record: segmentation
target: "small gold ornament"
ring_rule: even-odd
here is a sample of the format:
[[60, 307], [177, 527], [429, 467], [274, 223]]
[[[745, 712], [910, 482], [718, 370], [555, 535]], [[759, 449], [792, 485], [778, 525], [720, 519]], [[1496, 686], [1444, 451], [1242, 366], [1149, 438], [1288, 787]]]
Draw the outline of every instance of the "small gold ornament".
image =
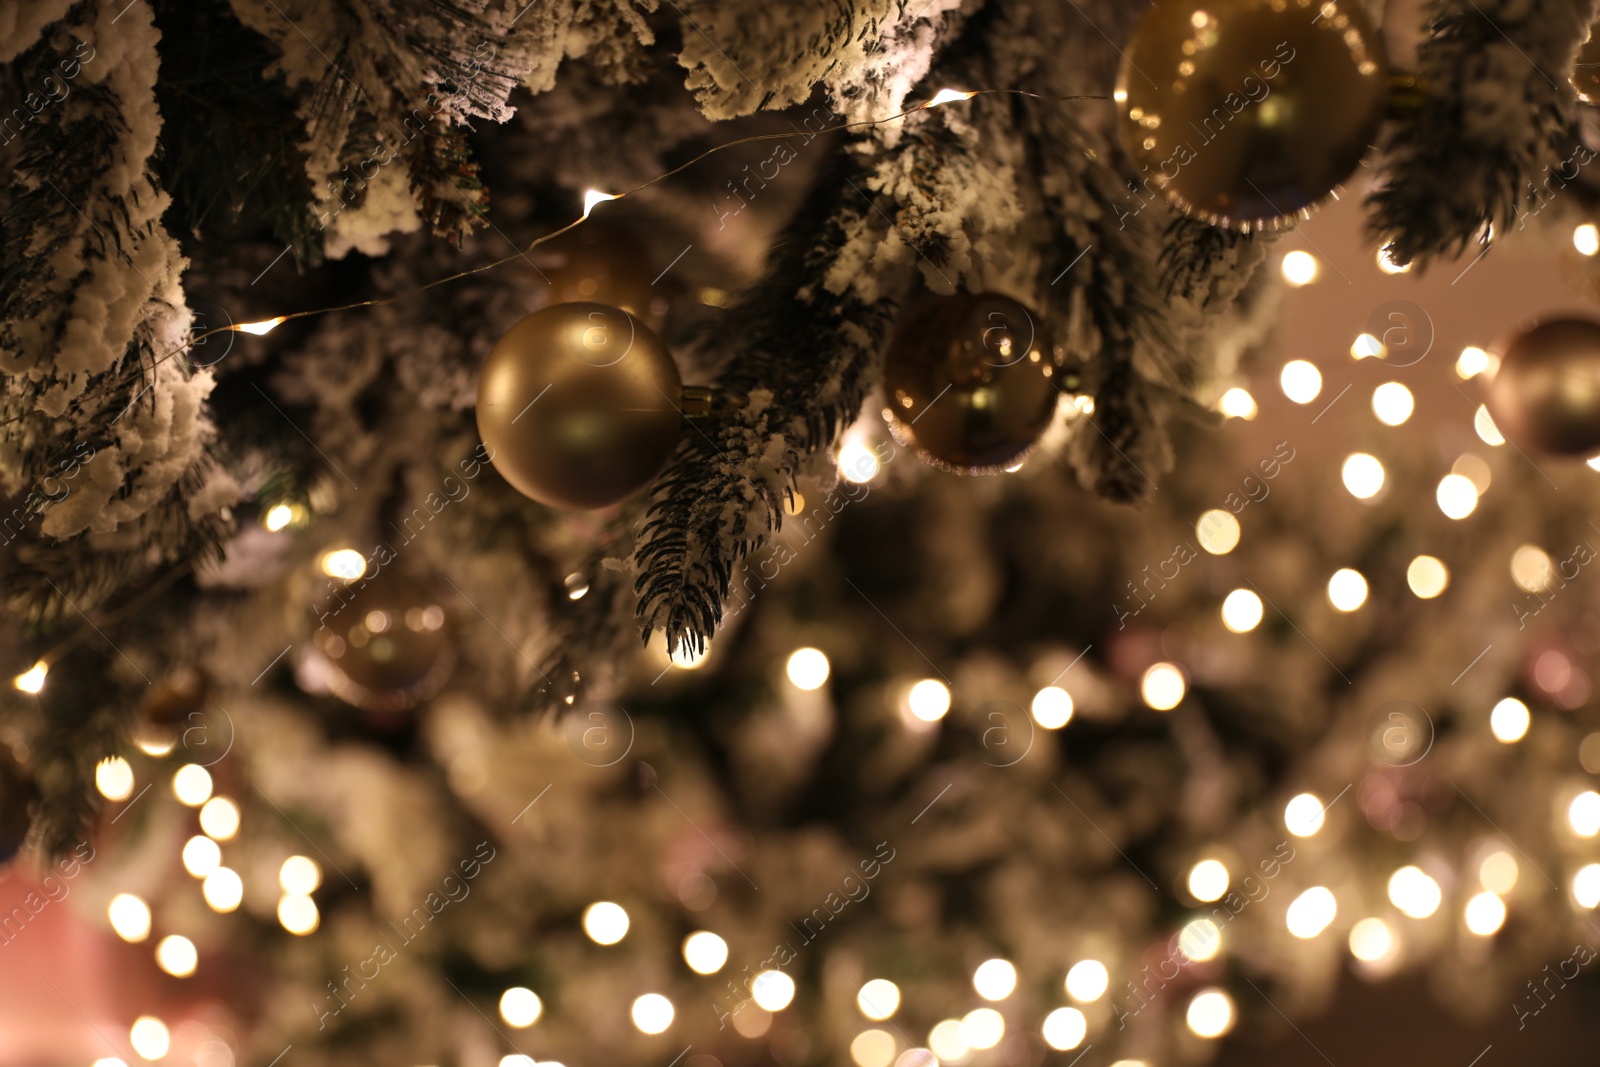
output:
[[1584, 317], [1552, 318], [1516, 335], [1501, 346], [1501, 360], [1487, 387], [1487, 407], [1494, 424], [1505, 437], [1522, 448], [1554, 455], [1590, 456], [1600, 452], [1600, 324]]
[[312, 640], [327, 667], [321, 674], [335, 696], [353, 706], [373, 713], [390, 713], [407, 710], [438, 693], [456, 663], [444, 608], [425, 586], [409, 577], [381, 572], [347, 583], [337, 583], [315, 608], [321, 623]]

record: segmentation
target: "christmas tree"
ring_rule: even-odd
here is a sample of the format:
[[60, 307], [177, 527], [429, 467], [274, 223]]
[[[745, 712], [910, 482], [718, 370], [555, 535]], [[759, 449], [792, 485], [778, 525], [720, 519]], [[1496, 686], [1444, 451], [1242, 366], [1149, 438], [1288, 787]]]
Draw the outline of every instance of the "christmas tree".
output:
[[1284, 1034], [1298, 1055], [1329, 1057], [1304, 1031], [1349, 983], [1419, 982], [1462, 1020], [1499, 1019], [1498, 1055], [1551, 1061], [1535, 1020], [1569, 1011], [1600, 948], [1600, 717], [1593, 688], [1600, 620], [1591, 606], [1600, 442], [1600, 325], [1587, 316], [1600, 244], [1593, 2], [839, 0], [827, 5], [694, 0], [55, 0], [1, 9], [4, 283], [0, 290], [1, 675], [0, 946], [49, 986], [0, 1015], [0, 1059], [12, 1064], [809, 1065], [1189, 1064]]

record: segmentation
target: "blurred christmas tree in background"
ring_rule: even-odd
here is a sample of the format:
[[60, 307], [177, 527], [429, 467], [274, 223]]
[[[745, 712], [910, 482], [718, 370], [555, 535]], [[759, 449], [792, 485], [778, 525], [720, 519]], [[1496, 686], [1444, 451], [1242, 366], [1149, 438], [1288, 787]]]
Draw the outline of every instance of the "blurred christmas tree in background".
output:
[[[841, 0], [828, 6], [638, 0], [53, 2], [0, 9], [5, 85], [0, 425], [4, 695], [0, 695], [0, 1063], [35, 1064], [784, 1067], [1299, 1062], [1582, 1062], [1600, 905], [1600, 616], [1589, 588], [1600, 543], [1600, 329], [1582, 309], [1598, 292], [1591, 2], [1084, 2]], [[1435, 1006], [1412, 1028], [1382, 1014], [1424, 991]]]

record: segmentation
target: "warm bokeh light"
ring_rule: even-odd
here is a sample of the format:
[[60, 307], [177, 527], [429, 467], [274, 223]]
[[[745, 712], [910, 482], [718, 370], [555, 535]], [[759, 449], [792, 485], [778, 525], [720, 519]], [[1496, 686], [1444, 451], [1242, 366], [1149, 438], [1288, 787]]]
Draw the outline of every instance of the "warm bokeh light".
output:
[[717, 934], [707, 931], [698, 931], [686, 936], [682, 946], [682, 954], [688, 966], [695, 972], [703, 975], [716, 973], [725, 965], [729, 954], [727, 942]]
[[1251, 393], [1240, 387], [1232, 387], [1223, 393], [1218, 403], [1218, 409], [1225, 417], [1249, 420], [1254, 419], [1258, 413], [1258, 406]]
[[121, 801], [127, 799], [132, 793], [135, 782], [133, 770], [128, 762], [120, 756], [110, 756], [98, 762], [95, 772], [95, 782], [97, 791], [105, 798], [112, 801]]
[[1451, 472], [1467, 478], [1473, 485], [1480, 497], [1487, 492], [1493, 481], [1492, 471], [1487, 462], [1473, 453], [1462, 453], [1452, 465]]
[[1478, 492], [1474, 484], [1465, 476], [1457, 474], [1450, 474], [1441, 479], [1436, 492], [1436, 498], [1439, 508], [1449, 519], [1460, 520], [1466, 518], [1475, 510], [1478, 500]]
[[212, 777], [205, 767], [194, 764], [181, 766], [175, 773], [172, 782], [173, 791], [178, 800], [186, 806], [199, 807], [211, 797], [213, 786]]
[[181, 935], [168, 935], [157, 944], [156, 959], [159, 967], [168, 974], [180, 978], [187, 977], [193, 974], [197, 968], [198, 958], [197, 950], [191, 940]]
[[951, 693], [946, 685], [936, 679], [922, 679], [911, 686], [907, 694], [907, 705], [912, 715], [918, 720], [929, 723], [939, 721], [947, 714], [951, 706]]
[[1380, 359], [1387, 355], [1386, 346], [1373, 334], [1363, 332], [1356, 337], [1349, 349], [1351, 357], [1356, 360], [1369, 359]]
[[1514, 857], [1504, 851], [1496, 851], [1485, 858], [1479, 865], [1479, 881], [1485, 890], [1503, 897], [1515, 887], [1520, 873], [1518, 864]]
[[539, 1018], [542, 1013], [542, 1001], [530, 988], [518, 986], [509, 988], [504, 991], [499, 1002], [499, 1011], [502, 1018], [509, 1026], [520, 1029], [532, 1026]]
[[1189, 1029], [1198, 1036], [1209, 1039], [1223, 1036], [1233, 1028], [1235, 1017], [1234, 1003], [1227, 993], [1217, 989], [1207, 989], [1198, 993], [1191, 999], [1186, 1012], [1186, 1023]]
[[928, 1046], [941, 1062], [950, 1063], [965, 1059], [971, 1050], [965, 1038], [960, 1021], [955, 1019], [945, 1019], [937, 1023], [930, 1031], [928, 1037]]
[[219, 841], [227, 841], [236, 837], [240, 824], [240, 811], [238, 805], [230, 798], [222, 796], [214, 796], [203, 804], [199, 813], [199, 821], [201, 828], [206, 835]]
[[653, 1035], [665, 1032], [671, 1025], [675, 1016], [674, 1006], [666, 997], [655, 993], [649, 993], [639, 997], [632, 1003], [631, 1014], [632, 1020], [637, 1029], [646, 1034]]
[[900, 991], [893, 981], [879, 978], [870, 980], [860, 988], [857, 998], [857, 1006], [864, 1017], [876, 1021], [881, 1021], [892, 1017], [898, 1009], [900, 1002]]
[[1385, 471], [1381, 462], [1375, 457], [1367, 453], [1354, 453], [1347, 457], [1342, 466], [1341, 475], [1343, 483], [1349, 493], [1359, 499], [1369, 499], [1377, 495], [1383, 487], [1385, 479]]
[[842, 445], [838, 456], [837, 467], [840, 477], [854, 484], [867, 483], [877, 476], [881, 468], [879, 461], [872, 449], [857, 441], [848, 441]]
[[320, 560], [321, 569], [327, 576], [351, 582], [361, 579], [367, 570], [365, 560], [359, 551], [351, 548], [342, 548], [325, 553]]
[[295, 520], [295, 510], [288, 504], [280, 503], [269, 508], [263, 516], [262, 524], [269, 532], [278, 532], [286, 528]]
[[1141, 679], [1140, 691], [1143, 701], [1154, 710], [1167, 711], [1177, 707], [1183, 700], [1187, 690], [1187, 680], [1182, 670], [1174, 664], [1163, 662], [1153, 665], [1145, 671]]
[[627, 934], [630, 924], [629, 916], [624, 908], [614, 902], [602, 901], [590, 905], [585, 911], [582, 918], [582, 924], [586, 934], [596, 943], [609, 946], [620, 942]]
[[1328, 582], [1327, 593], [1329, 601], [1336, 610], [1347, 613], [1356, 611], [1364, 605], [1368, 596], [1368, 584], [1360, 572], [1350, 568], [1342, 568], [1333, 575]]
[[276, 911], [280, 924], [289, 932], [298, 936], [304, 936], [316, 931], [320, 921], [319, 912], [311, 896], [292, 894], [285, 894], [280, 900]]
[[793, 652], [788, 659], [786, 666], [786, 673], [791, 683], [801, 690], [810, 691], [818, 689], [826, 683], [830, 674], [830, 664], [826, 655], [820, 649], [805, 647]]
[[1178, 947], [1180, 952], [1191, 961], [1202, 962], [1213, 959], [1220, 953], [1222, 946], [1221, 930], [1213, 920], [1208, 918], [1198, 918], [1186, 923], [1178, 935]]
[[1013, 964], [1004, 959], [997, 958], [984, 961], [974, 972], [972, 982], [977, 993], [986, 1000], [999, 1001], [1009, 997], [1015, 989], [1017, 982], [1017, 973]]
[[134, 1021], [129, 1032], [129, 1041], [135, 1053], [145, 1060], [158, 1060], [166, 1056], [170, 1048], [170, 1033], [165, 1023], [158, 1018], [151, 1016], [140, 1016]]
[[1395, 945], [1394, 935], [1389, 926], [1381, 918], [1369, 917], [1358, 921], [1352, 928], [1349, 935], [1349, 947], [1353, 956], [1365, 962], [1372, 963], [1380, 962], [1390, 955]]
[[1513, 553], [1510, 562], [1510, 573], [1515, 584], [1525, 592], [1537, 593], [1547, 590], [1554, 581], [1553, 565], [1550, 557], [1543, 549], [1531, 544], [1520, 545]]
[[152, 916], [149, 907], [139, 896], [121, 892], [112, 898], [108, 906], [108, 917], [113, 930], [122, 939], [131, 943], [143, 942], [151, 932]]
[[869, 1029], [858, 1034], [852, 1042], [850, 1048], [851, 1058], [856, 1067], [890, 1067], [894, 1060], [897, 1049], [897, 1044], [893, 1035], [883, 1030]]
[[780, 970], [766, 970], [757, 974], [751, 984], [751, 994], [756, 1004], [764, 1010], [771, 1012], [781, 1011], [792, 1002], [796, 989], [793, 979]]
[[1065, 978], [1065, 989], [1069, 996], [1081, 1003], [1092, 1003], [1105, 994], [1109, 984], [1109, 976], [1108, 969], [1100, 960], [1086, 959], [1074, 964], [1069, 970]]
[[1284, 823], [1289, 832], [1299, 837], [1308, 837], [1317, 833], [1324, 826], [1325, 816], [1325, 808], [1319, 797], [1311, 793], [1301, 793], [1290, 800], [1285, 807], [1284, 816]]
[[1050, 1012], [1046, 1017], [1041, 1028], [1042, 1037], [1050, 1048], [1060, 1051], [1073, 1050], [1081, 1044], [1087, 1033], [1087, 1020], [1082, 1011], [1073, 1007], [1061, 1007]]
[[279, 883], [284, 892], [295, 895], [308, 895], [315, 891], [321, 883], [321, 870], [313, 859], [300, 855], [294, 855], [284, 860], [279, 870]]
[[1505, 922], [1507, 911], [1504, 903], [1499, 896], [1489, 891], [1474, 895], [1468, 902], [1464, 910], [1464, 922], [1470, 932], [1478, 936], [1488, 937], [1498, 932]]
[[202, 886], [202, 895], [208, 906], [218, 913], [228, 913], [236, 910], [242, 901], [243, 893], [243, 883], [239, 875], [230, 868], [220, 866], [205, 877]]
[[1477, 408], [1474, 418], [1474, 429], [1481, 440], [1492, 446], [1499, 446], [1505, 444], [1505, 439], [1496, 426], [1486, 407], [1481, 405]]
[[1293, 250], [1283, 256], [1280, 265], [1281, 274], [1286, 283], [1297, 288], [1310, 284], [1316, 280], [1320, 272], [1320, 265], [1314, 254], [1301, 250]]
[[1572, 239], [1575, 250], [1585, 257], [1591, 257], [1600, 251], [1600, 230], [1594, 223], [1583, 223], [1574, 228]]
[[1440, 596], [1449, 585], [1449, 572], [1444, 563], [1436, 557], [1429, 555], [1419, 555], [1410, 562], [1407, 569], [1407, 583], [1413, 594], [1422, 599], [1430, 599]]
[[247, 333], [257, 336], [265, 336], [288, 319], [284, 316], [278, 316], [270, 319], [238, 324], [233, 328], [237, 331]]
[[1261, 598], [1252, 590], [1240, 588], [1230, 592], [1221, 605], [1220, 614], [1224, 626], [1233, 633], [1242, 634], [1254, 630], [1264, 618], [1264, 607]]
[[1316, 365], [1304, 360], [1294, 360], [1285, 364], [1280, 373], [1280, 387], [1287, 398], [1298, 404], [1308, 404], [1320, 394], [1322, 386], [1322, 376]]
[[1310, 939], [1319, 935], [1332, 923], [1337, 914], [1337, 904], [1333, 894], [1327, 887], [1314, 886], [1301, 893], [1289, 906], [1286, 916], [1286, 925], [1290, 933], [1297, 938]]
[[1005, 1021], [1003, 1016], [993, 1008], [981, 1007], [968, 1012], [962, 1019], [960, 1023], [963, 1038], [971, 1048], [981, 1050], [991, 1049], [998, 1045], [1005, 1033]]
[[1391, 381], [1378, 385], [1372, 396], [1372, 409], [1379, 421], [1391, 427], [1404, 424], [1414, 412], [1415, 402], [1412, 392], [1403, 384]]
[[1491, 362], [1490, 354], [1482, 348], [1475, 346], [1467, 346], [1462, 350], [1455, 364], [1455, 371], [1457, 376], [1465, 380], [1478, 376], [1489, 369]]
[[1045, 729], [1058, 729], [1066, 725], [1071, 719], [1075, 710], [1073, 698], [1062, 688], [1050, 686], [1037, 691], [1031, 703], [1031, 714], [1035, 721]]
[[1420, 919], [1430, 917], [1442, 903], [1442, 891], [1437, 881], [1416, 866], [1408, 865], [1399, 869], [1390, 877], [1387, 888], [1390, 901], [1404, 914], [1410, 917]]
[[1241, 536], [1241, 527], [1234, 515], [1227, 511], [1219, 509], [1212, 509], [1201, 514], [1195, 525], [1196, 535], [1203, 550], [1214, 555], [1224, 555], [1232, 551], [1239, 543]]
[[1392, 258], [1392, 253], [1388, 245], [1378, 248], [1375, 258], [1377, 265], [1382, 272], [1389, 275], [1394, 275], [1406, 273], [1412, 269], [1412, 264], [1400, 264]]
[[217, 843], [210, 838], [202, 835], [197, 835], [188, 839], [181, 852], [182, 863], [187, 871], [196, 878], [206, 878], [221, 866], [221, 850]]
[[1226, 866], [1220, 860], [1209, 858], [1196, 863], [1190, 870], [1187, 881], [1187, 886], [1190, 893], [1196, 900], [1209, 903], [1220, 899], [1226, 892], [1230, 883], [1230, 875]]
[[1575, 835], [1585, 838], [1590, 838], [1600, 834], [1600, 794], [1592, 790], [1587, 790], [1577, 795], [1569, 805], [1567, 813], [1568, 824]]
[[1530, 711], [1523, 702], [1515, 698], [1508, 697], [1501, 700], [1492, 709], [1490, 715], [1490, 729], [1496, 739], [1505, 744], [1515, 743], [1523, 739], [1529, 729], [1531, 721]]
[[14, 687], [20, 691], [35, 695], [41, 692], [44, 687], [49, 669], [48, 664], [41, 660], [37, 662], [25, 672], [16, 676], [13, 680]]
[[1572, 883], [1572, 893], [1575, 901], [1581, 908], [1592, 909], [1600, 904], [1600, 864], [1591, 863], [1583, 867], [1574, 875]]

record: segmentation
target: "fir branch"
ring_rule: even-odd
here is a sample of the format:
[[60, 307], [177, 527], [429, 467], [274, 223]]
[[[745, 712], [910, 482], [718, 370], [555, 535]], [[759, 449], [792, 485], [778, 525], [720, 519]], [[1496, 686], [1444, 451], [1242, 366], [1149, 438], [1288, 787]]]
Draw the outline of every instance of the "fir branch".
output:
[[1213, 226], [1185, 215], [1173, 213], [1163, 232], [1159, 257], [1161, 290], [1168, 300], [1183, 300], [1205, 310], [1232, 303], [1251, 274], [1237, 270], [1241, 258], [1248, 257], [1259, 239], [1258, 235]]

